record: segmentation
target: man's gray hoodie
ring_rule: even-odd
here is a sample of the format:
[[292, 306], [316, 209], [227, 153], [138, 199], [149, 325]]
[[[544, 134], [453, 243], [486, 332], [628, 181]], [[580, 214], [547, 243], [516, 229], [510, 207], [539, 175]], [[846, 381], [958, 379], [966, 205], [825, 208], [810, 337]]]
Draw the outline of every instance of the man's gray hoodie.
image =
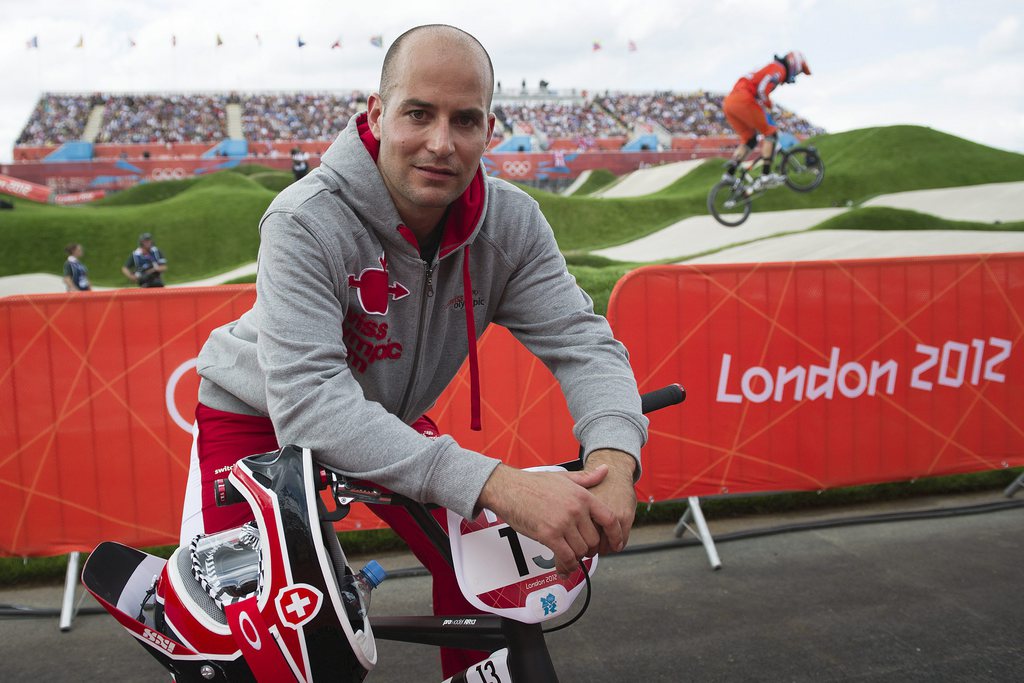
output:
[[492, 322], [506, 327], [555, 373], [576, 424], [573, 432], [587, 453], [604, 447], [623, 450], [638, 459], [647, 428], [625, 349], [615, 340], [605, 319], [593, 313], [592, 302], [569, 275], [550, 228], [533, 199], [508, 183], [478, 171], [465, 193], [449, 207], [439, 251], [429, 264], [422, 259], [415, 239], [401, 220], [374, 162], [379, 146], [366, 125], [365, 114], [354, 119], [325, 153], [320, 167], [285, 190], [272, 203], [261, 221], [256, 304], [237, 321], [214, 330], [198, 357], [201, 403], [228, 412], [270, 416], [279, 442], [309, 447], [318, 459], [350, 475], [369, 480], [420, 501], [437, 503], [469, 518], [483, 486], [499, 460], [460, 447], [451, 436], [429, 439], [407, 425], [429, 410], [467, 357], [469, 346], [464, 292], [471, 288], [476, 337]]

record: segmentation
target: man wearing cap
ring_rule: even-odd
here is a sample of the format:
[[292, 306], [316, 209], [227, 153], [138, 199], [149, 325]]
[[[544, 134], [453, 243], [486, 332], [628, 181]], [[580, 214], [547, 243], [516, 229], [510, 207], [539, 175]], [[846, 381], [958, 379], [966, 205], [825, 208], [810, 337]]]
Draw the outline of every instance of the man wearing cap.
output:
[[138, 242], [139, 246], [130, 255], [121, 269], [125, 276], [143, 288], [164, 287], [162, 274], [167, 268], [167, 260], [159, 249], [153, 244], [152, 235], [148, 232], [140, 234]]

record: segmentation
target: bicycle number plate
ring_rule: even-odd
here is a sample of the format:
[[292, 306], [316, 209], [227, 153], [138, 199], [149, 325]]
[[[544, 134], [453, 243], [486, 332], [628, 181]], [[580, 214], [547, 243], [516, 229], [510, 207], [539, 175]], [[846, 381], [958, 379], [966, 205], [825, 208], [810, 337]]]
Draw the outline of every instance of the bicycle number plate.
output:
[[[554, 568], [554, 553], [542, 544], [519, 534], [489, 510], [484, 510], [475, 520], [468, 520], [448, 510], [447, 521], [456, 575], [461, 590], [470, 604], [483, 611], [527, 623], [537, 623], [563, 615], [582, 589], [585, 581], [582, 571], [578, 570], [566, 579], [560, 578]], [[593, 574], [597, 564], [597, 556], [583, 560], [589, 574]], [[565, 471], [557, 467], [530, 468], [545, 471]]]
[[[472, 666], [464, 671], [464, 678], [458, 678], [466, 683], [511, 683], [512, 679], [507, 662], [508, 651], [506, 647], [496, 651], [485, 660]], [[442, 683], [454, 683], [455, 677], [447, 679]]]

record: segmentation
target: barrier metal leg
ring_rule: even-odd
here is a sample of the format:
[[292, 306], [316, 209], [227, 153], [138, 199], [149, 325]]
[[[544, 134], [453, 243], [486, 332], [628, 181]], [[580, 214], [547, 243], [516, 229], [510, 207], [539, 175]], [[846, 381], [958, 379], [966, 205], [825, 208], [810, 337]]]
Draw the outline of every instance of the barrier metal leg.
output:
[[79, 578], [79, 561], [80, 553], [77, 551], [69, 553], [65, 584], [59, 624], [61, 632], [65, 632], [70, 630], [72, 621], [74, 614], [74, 604], [75, 594]]
[[[688, 497], [688, 506], [675, 528], [674, 533], [677, 538], [682, 536], [685, 531], [689, 530], [696, 535], [701, 542], [705, 550], [712, 569], [717, 570], [722, 566], [713, 538], [708, 528], [700, 506], [699, 497]], [[691, 520], [696, 525], [696, 529], [690, 526]]]
[[1004, 494], [1007, 497], [1013, 497], [1017, 490], [1024, 488], [1024, 473], [1023, 473], [1015, 480], [1005, 489]]

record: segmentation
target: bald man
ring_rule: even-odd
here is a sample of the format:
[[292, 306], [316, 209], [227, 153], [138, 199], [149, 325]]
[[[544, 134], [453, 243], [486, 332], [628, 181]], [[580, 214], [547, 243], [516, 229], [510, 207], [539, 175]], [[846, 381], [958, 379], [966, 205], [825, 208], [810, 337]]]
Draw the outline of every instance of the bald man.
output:
[[[626, 353], [567, 270], [550, 227], [533, 199], [507, 182], [486, 176], [480, 163], [496, 121], [490, 110], [494, 79], [490, 56], [473, 36], [452, 26], [431, 25], [412, 28], [397, 39], [385, 55], [379, 89], [323, 156], [321, 166], [276, 197], [262, 219], [256, 304], [238, 320], [214, 331], [199, 356], [200, 402], [181, 540], [241, 524], [244, 512], [213, 506], [211, 482], [240, 457], [294, 443], [311, 449], [319, 461], [425, 503], [436, 503], [470, 519], [482, 508], [492, 509], [514, 529], [550, 547], [562, 574], [575, 570], [581, 557], [620, 550], [627, 542], [636, 506], [634, 487], [647, 427]], [[488, 455], [463, 448], [451, 437], [442, 435], [426, 414], [468, 357], [470, 361], [472, 426], [479, 429], [480, 395], [475, 342], [491, 322], [506, 327], [556, 374], [576, 423], [574, 433], [585, 451], [585, 469], [575, 474], [531, 473], [501, 464], [500, 453]], [[401, 535], [433, 574], [435, 614], [475, 613], [463, 599], [450, 570], [401, 509], [374, 510]], [[483, 658], [486, 653], [441, 652], [445, 678]]]

